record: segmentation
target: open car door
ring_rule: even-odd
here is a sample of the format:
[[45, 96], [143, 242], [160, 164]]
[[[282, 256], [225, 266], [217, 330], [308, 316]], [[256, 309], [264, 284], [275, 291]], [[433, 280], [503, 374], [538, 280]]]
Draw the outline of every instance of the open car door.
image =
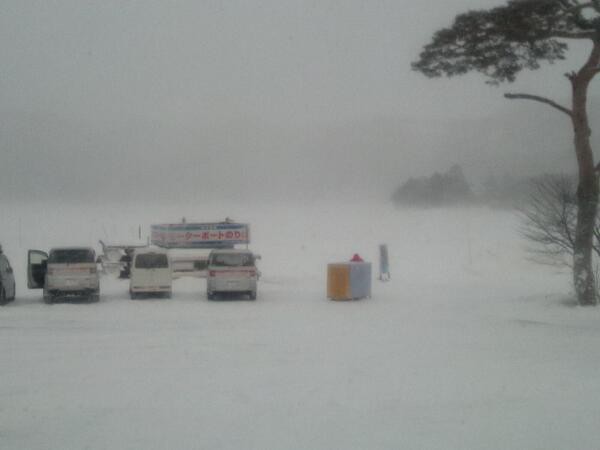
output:
[[28, 250], [28, 262], [27, 271], [28, 289], [40, 289], [44, 288], [45, 282], [45, 278], [47, 267], [48, 254], [38, 250]]

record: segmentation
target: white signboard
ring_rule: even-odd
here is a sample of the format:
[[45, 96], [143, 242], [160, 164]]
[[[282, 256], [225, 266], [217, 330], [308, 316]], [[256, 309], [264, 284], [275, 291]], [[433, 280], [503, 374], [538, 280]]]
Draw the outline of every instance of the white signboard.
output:
[[249, 225], [245, 224], [225, 222], [217, 223], [186, 223], [151, 225], [151, 240], [152, 244], [165, 248], [231, 248], [238, 244], [248, 244], [250, 241], [250, 234]]

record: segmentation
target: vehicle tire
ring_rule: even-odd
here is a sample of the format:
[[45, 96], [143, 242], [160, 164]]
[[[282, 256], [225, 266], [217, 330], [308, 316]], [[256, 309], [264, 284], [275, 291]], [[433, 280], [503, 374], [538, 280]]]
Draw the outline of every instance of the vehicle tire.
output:
[[95, 303], [99, 302], [100, 298], [100, 296], [99, 292], [93, 292], [89, 297], [89, 302]]
[[137, 299], [137, 294], [133, 292], [130, 291], [130, 299], [133, 300]]
[[250, 300], [256, 300], [257, 296], [257, 295], [256, 291], [251, 291], [250, 290], [249, 295]]
[[52, 304], [53, 302], [53, 297], [51, 294], [45, 293], [44, 292], [43, 299], [44, 303], [47, 304]]
[[216, 299], [215, 298], [215, 294], [212, 292], [207, 291], [207, 299], [212, 300]]
[[3, 286], [0, 286], [0, 305], [6, 305], [8, 302], [6, 295], [6, 292]]

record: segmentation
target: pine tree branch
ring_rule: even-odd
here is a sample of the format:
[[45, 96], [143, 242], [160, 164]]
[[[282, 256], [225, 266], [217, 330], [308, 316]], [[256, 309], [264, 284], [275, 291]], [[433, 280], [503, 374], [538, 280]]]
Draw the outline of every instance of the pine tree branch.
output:
[[505, 93], [504, 97], [508, 99], [525, 99], [539, 102], [547, 104], [560, 111], [566, 114], [570, 117], [572, 117], [573, 112], [569, 109], [549, 99], [539, 96], [527, 94], [519, 93]]
[[592, 49], [589, 56], [587, 61], [577, 74], [578, 77], [585, 77], [588, 81], [592, 79], [599, 72], [600, 56], [600, 41], [594, 40]]
[[595, 7], [594, 4], [598, 0], [592, 0], [589, 2], [581, 3], [578, 1], [571, 2], [560, 0], [561, 8], [565, 13], [574, 14], [579, 14], [583, 10], [588, 8]]
[[581, 39], [592, 40], [597, 37], [596, 32], [586, 31], [588, 32], [575, 32], [559, 31], [553, 30], [555, 31], [548, 31], [546, 34], [547, 37], [552, 37], [566, 39]]

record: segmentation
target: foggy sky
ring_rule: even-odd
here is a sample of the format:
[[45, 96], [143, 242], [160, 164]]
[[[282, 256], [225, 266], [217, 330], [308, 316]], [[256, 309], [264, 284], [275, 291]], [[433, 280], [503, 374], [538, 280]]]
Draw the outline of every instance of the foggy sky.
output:
[[585, 54], [577, 49], [570, 60], [523, 75], [513, 86], [489, 87], [479, 75], [432, 81], [409, 68], [436, 29], [450, 25], [456, 13], [503, 4], [502, 0], [443, 0], [428, 2], [348, 0], [340, 1], [134, 1], [10, 1], [2, 2], [0, 17], [0, 54], [3, 68], [0, 80], [0, 201], [53, 198], [178, 200], [300, 198], [349, 196], [386, 197], [408, 176], [421, 176], [459, 162], [472, 183], [491, 173], [573, 170], [570, 127], [563, 116], [542, 106], [503, 100], [504, 91], [525, 91], [567, 102], [569, 91], [563, 73], [581, 63]]

